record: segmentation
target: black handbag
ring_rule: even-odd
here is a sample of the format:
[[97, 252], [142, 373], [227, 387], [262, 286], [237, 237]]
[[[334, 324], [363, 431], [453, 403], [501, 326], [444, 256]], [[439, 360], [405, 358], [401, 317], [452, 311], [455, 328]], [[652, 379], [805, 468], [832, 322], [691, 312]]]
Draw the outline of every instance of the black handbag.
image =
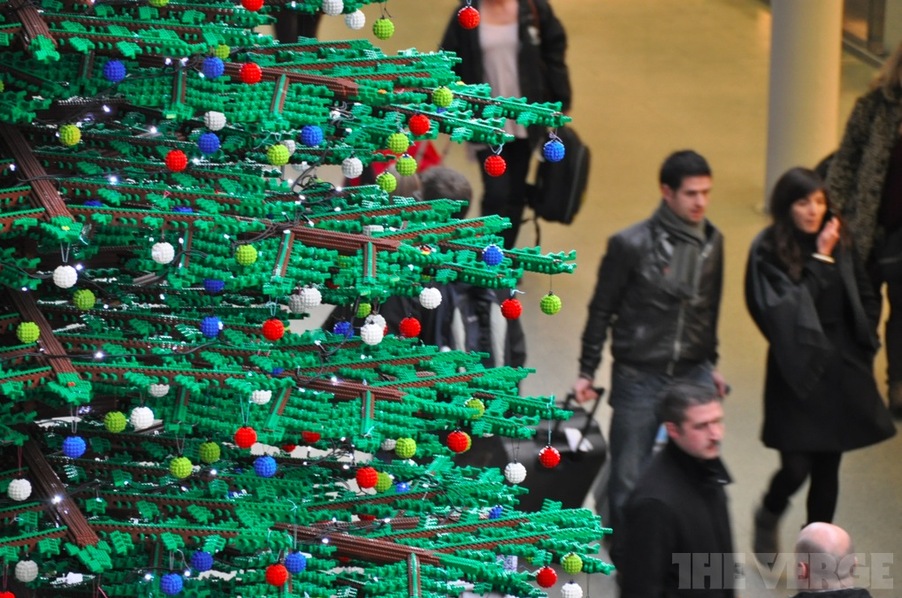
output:
[[539, 161], [535, 183], [529, 186], [527, 194], [527, 201], [537, 217], [550, 222], [571, 223], [580, 210], [587, 186], [590, 169], [590, 151], [571, 126], [558, 129], [556, 134], [564, 145], [566, 151], [563, 158], [560, 162]]
[[567, 420], [554, 422], [551, 426], [550, 443], [561, 455], [560, 463], [555, 468], [546, 468], [539, 462], [538, 454], [549, 442], [548, 424], [538, 430], [531, 440], [516, 441], [497, 436], [474, 439], [472, 449], [454, 459], [457, 464], [504, 469], [507, 463], [516, 460], [523, 464], [527, 472], [526, 478], [520, 485], [529, 489], [529, 493], [519, 497], [519, 509], [525, 511], [538, 511], [546, 499], [561, 502], [564, 508], [580, 508], [607, 458], [607, 442], [595, 417], [596, 410], [602, 401], [603, 389], [597, 389], [600, 398], [588, 410], [577, 404], [572, 393], [568, 394], [562, 407], [573, 411], [573, 415]]

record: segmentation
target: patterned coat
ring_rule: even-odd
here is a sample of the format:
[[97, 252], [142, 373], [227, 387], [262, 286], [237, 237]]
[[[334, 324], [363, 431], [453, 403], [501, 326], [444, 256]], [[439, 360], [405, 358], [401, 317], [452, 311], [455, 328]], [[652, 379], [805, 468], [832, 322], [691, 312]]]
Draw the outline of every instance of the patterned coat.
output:
[[891, 153], [898, 137], [902, 120], [902, 89], [896, 89], [891, 93], [885, 92], [883, 88], [878, 88], [859, 98], [848, 121], [841, 144], [830, 165], [826, 181], [832, 200], [838, 207], [848, 224], [861, 257], [867, 259], [876, 244], [882, 237], [883, 231], [878, 229], [878, 215]]

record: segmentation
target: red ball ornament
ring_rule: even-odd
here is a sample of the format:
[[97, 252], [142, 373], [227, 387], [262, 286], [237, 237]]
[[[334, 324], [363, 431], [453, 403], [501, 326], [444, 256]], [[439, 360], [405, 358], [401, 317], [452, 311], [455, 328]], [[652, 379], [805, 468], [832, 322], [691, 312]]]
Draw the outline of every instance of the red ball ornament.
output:
[[399, 330], [402, 336], [408, 338], [413, 338], [418, 336], [422, 329], [419, 320], [413, 317], [406, 317], [399, 322]]
[[355, 475], [359, 488], [374, 488], [377, 482], [378, 474], [374, 468], [366, 466], [358, 469]]
[[281, 447], [283, 451], [287, 453], [291, 453], [295, 449], [297, 445], [293, 444], [283, 444]]
[[509, 298], [501, 303], [501, 311], [503, 316], [507, 319], [511, 320], [518, 319], [522, 313], [522, 305], [517, 299]]
[[265, 1], [261, 0], [242, 0], [242, 5], [246, 10], [254, 12], [259, 11], [262, 7]]
[[447, 446], [456, 453], [462, 453], [468, 450], [471, 446], [472, 442], [470, 436], [465, 432], [457, 430], [450, 433], [447, 438]]
[[304, 442], [308, 444], [313, 444], [317, 442], [321, 439], [321, 434], [317, 432], [309, 431], [303, 431], [301, 435]]
[[262, 326], [262, 331], [265, 338], [271, 341], [276, 341], [280, 339], [284, 336], [285, 330], [284, 324], [278, 318], [272, 318], [265, 321]]
[[484, 170], [489, 176], [496, 177], [503, 175], [506, 170], [506, 161], [499, 155], [493, 155], [486, 158], [484, 165]]
[[480, 21], [480, 15], [477, 9], [476, 9], [471, 6], [466, 6], [458, 11], [457, 18], [460, 25], [465, 29], [473, 29], [477, 27]]
[[376, 518], [376, 516], [371, 514], [358, 514], [358, 517], [360, 521], [374, 521]]
[[167, 167], [170, 170], [174, 172], [180, 172], [186, 169], [188, 161], [186, 154], [180, 150], [170, 150], [165, 157], [165, 163]]
[[545, 566], [538, 570], [536, 574], [536, 581], [538, 585], [544, 588], [552, 587], [556, 582], [558, 577], [556, 572], [553, 568]]
[[538, 456], [540, 463], [546, 468], [550, 469], [555, 467], [561, 462], [561, 456], [559, 451], [555, 448], [549, 445], [541, 449]]
[[0, 592], [0, 598], [15, 598], [15, 595], [10, 591], [2, 591], [4, 592]]
[[234, 436], [235, 444], [241, 448], [249, 448], [257, 441], [257, 435], [254, 429], [248, 426], [243, 426], [237, 430]]
[[431, 122], [428, 117], [422, 114], [415, 114], [408, 120], [408, 127], [411, 133], [416, 136], [425, 135], [431, 129]]
[[280, 587], [284, 585], [288, 579], [289, 575], [288, 571], [285, 566], [280, 563], [276, 563], [267, 567], [265, 575], [266, 581], [269, 584], [273, 586]]
[[239, 74], [241, 81], [247, 84], [256, 84], [262, 80], [262, 69], [255, 63], [249, 62], [242, 65], [240, 69]]

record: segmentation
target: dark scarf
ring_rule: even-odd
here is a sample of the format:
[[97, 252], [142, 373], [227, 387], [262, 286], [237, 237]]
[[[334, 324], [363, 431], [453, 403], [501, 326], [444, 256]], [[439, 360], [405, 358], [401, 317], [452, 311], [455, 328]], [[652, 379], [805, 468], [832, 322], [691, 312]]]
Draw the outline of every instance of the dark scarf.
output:
[[664, 271], [664, 282], [681, 298], [691, 298], [696, 297], [701, 273], [700, 261], [702, 249], [706, 241], [705, 230], [705, 220], [698, 224], [691, 224], [681, 219], [662, 201], [653, 218], [667, 234], [660, 239], [658, 250], [661, 256], [668, 265]]

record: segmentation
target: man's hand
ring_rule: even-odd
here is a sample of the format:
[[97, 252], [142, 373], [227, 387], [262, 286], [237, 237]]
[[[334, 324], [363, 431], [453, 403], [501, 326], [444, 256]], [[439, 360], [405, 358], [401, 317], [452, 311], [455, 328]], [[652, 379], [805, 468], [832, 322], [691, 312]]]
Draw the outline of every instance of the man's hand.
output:
[[716, 370], [712, 372], [712, 379], [714, 383], [719, 397], [723, 398], [727, 396], [730, 391], [730, 387], [723, 376], [719, 371]]
[[573, 385], [573, 391], [577, 401], [581, 403], [597, 400], [600, 395], [592, 386], [593, 381], [583, 377], [579, 377]]

